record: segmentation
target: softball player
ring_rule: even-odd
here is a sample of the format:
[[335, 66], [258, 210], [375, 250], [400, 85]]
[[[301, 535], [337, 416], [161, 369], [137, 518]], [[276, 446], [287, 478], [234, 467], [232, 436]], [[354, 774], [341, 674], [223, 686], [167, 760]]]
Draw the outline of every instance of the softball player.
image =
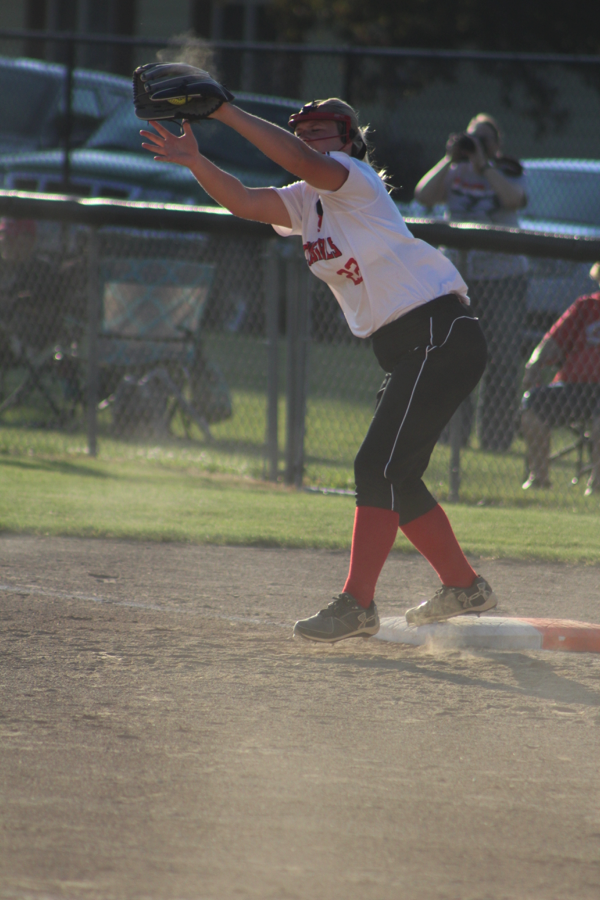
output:
[[211, 116], [234, 129], [269, 157], [300, 180], [284, 188], [248, 188], [200, 154], [189, 123], [183, 122], [183, 134], [178, 138], [157, 122], [152, 123], [157, 133], [143, 130], [144, 148], [156, 154], [154, 158], [187, 166], [202, 186], [218, 203], [240, 217], [271, 223], [280, 236], [301, 235], [307, 262], [312, 272], [330, 286], [355, 336], [371, 339], [376, 358], [386, 374], [372, 423], [355, 460], [356, 507], [349, 574], [342, 592], [325, 609], [295, 625], [294, 634], [316, 641], [334, 642], [349, 637], [374, 635], [380, 627], [374, 596], [377, 579], [400, 529], [438, 572], [442, 585], [433, 598], [406, 612], [407, 622], [418, 625], [493, 608], [497, 602], [489, 584], [472, 569], [458, 544], [447, 517], [422, 480], [438, 437], [463, 399], [469, 395], [481, 377], [486, 363], [486, 340], [470, 310], [466, 286], [455, 267], [439, 251], [412, 236], [377, 171], [369, 165], [366, 140], [353, 108], [336, 98], [309, 103], [289, 119], [294, 135], [225, 101]]

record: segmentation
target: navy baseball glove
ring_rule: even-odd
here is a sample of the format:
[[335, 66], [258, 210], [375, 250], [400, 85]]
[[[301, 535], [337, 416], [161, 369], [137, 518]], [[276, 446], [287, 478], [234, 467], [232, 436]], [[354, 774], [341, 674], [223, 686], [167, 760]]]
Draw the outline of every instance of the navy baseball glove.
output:
[[182, 63], [151, 63], [137, 68], [133, 75], [133, 97], [136, 116], [144, 120], [176, 119], [199, 120], [206, 118], [218, 109], [223, 103], [232, 101], [235, 97], [229, 91], [216, 81], [204, 70]]

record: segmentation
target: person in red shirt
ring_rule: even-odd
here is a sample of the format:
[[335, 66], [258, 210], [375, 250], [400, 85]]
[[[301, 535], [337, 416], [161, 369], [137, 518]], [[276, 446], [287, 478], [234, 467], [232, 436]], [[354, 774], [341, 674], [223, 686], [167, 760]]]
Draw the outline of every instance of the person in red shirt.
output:
[[[549, 464], [551, 427], [562, 427], [575, 420], [591, 421], [592, 455], [592, 470], [585, 492], [587, 497], [600, 488], [600, 292], [579, 297], [550, 329], [536, 348], [527, 364], [523, 381], [522, 430], [526, 441], [530, 473], [523, 486], [525, 490], [550, 487]], [[548, 386], [540, 386], [543, 368], [558, 365], [558, 372]], [[590, 272], [590, 277], [600, 283], [600, 262], [596, 262]]]

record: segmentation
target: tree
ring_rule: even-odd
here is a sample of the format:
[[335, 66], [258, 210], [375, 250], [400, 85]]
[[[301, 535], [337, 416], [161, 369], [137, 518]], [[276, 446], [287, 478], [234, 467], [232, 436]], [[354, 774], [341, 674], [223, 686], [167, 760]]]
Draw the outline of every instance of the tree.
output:
[[273, 0], [273, 11], [281, 40], [304, 41], [314, 28], [323, 27], [345, 42], [360, 45], [434, 49], [468, 49], [492, 51], [592, 54], [600, 53], [600, 32], [591, 25], [595, 0], [573, 0], [569, 3], [559, 0], [504, 0], [501, 4], [488, 0]]

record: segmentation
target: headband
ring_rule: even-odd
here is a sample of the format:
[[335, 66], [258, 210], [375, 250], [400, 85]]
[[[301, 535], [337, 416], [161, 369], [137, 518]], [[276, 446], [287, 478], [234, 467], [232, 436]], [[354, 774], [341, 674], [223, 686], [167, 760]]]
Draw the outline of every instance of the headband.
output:
[[320, 120], [324, 120], [340, 122], [344, 123], [344, 137], [346, 141], [353, 140], [356, 135], [356, 131], [352, 127], [351, 117], [346, 114], [337, 113], [320, 109], [315, 106], [315, 101], [303, 106], [299, 112], [291, 115], [288, 124], [294, 131], [299, 122], [303, 121]]

